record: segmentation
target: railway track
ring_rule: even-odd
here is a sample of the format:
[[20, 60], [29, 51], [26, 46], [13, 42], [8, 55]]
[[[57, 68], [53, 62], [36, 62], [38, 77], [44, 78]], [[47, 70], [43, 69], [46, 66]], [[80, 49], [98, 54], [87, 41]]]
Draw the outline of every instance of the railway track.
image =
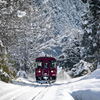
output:
[[38, 92], [38, 94], [33, 97], [32, 100], [39, 100], [39, 98], [42, 98], [49, 89], [50, 86], [48, 84], [44, 89]]
[[[42, 84], [44, 85], [33, 83], [32, 85], [22, 86], [21, 87], [16, 89], [14, 88], [13, 87], [11, 91], [7, 89], [1, 93], [2, 97], [1, 95], [0, 100], [35, 100], [36, 97], [49, 87], [49, 85], [47, 84]], [[7, 92], [8, 91], [10, 92]]]
[[22, 94], [14, 99], [12, 100], [34, 100], [39, 96], [41, 95], [39, 94], [44, 94], [44, 91], [47, 91], [47, 88], [50, 86], [48, 85], [38, 85], [37, 87], [29, 89], [28, 91]]
[[[11, 97], [9, 99], [7, 99], [7, 97], [5, 99], [2, 99], [2, 100], [35, 100], [37, 97], [40, 96], [41, 93], [43, 95], [45, 91], [49, 90], [47, 89], [49, 87], [49, 85], [37, 85], [36, 87], [29, 87], [19, 91], [18, 91], [12, 94]], [[1, 99], [0, 99], [1, 100]]]

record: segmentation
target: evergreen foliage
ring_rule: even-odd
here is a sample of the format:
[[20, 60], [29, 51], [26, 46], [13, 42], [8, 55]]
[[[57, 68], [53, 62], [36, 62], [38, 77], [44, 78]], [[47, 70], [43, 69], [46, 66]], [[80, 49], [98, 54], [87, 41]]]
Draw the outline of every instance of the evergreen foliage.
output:
[[59, 62], [60, 62], [62, 67], [68, 68], [71, 69], [72, 68], [74, 64], [78, 63], [81, 59], [81, 46], [80, 48], [81, 43], [80, 45], [81, 41], [80, 43], [82, 36], [81, 31], [75, 30], [73, 30], [72, 34], [68, 35], [68, 42], [62, 50], [62, 55], [59, 56]]
[[[47, 54], [55, 56], [59, 56], [59, 61], [61, 65], [62, 66], [67, 67], [65, 68], [70, 67], [70, 68], [80, 60], [83, 55], [80, 47], [80, 43], [82, 36], [82, 34], [80, 34], [82, 31], [79, 32], [81, 25], [81, 18], [80, 16], [85, 6], [80, 0], [57, 0], [59, 1], [53, 0], [1, 0], [4, 2], [0, 2], [0, 40], [2, 41], [7, 54], [5, 55], [10, 55], [8, 62], [7, 62], [8, 69], [10, 68], [11, 70], [12, 71], [9, 70], [9, 76], [14, 77], [16, 76], [16, 70], [13, 68], [16, 67], [17, 71], [21, 69], [27, 72], [33, 72], [34, 70], [34, 62], [36, 57], [46, 53]], [[86, 15], [91, 17], [91, 18], [85, 17], [84, 18], [85, 21], [85, 18], [90, 21], [91, 25], [94, 21], [91, 16], [92, 12], [88, 14], [89, 10]], [[88, 41], [87, 45], [91, 45], [92, 39], [90, 42], [88, 39], [84, 42], [83, 40], [82, 44], [86, 49], [85, 42]], [[95, 49], [97, 48], [95, 47], [93, 51], [93, 46], [92, 46], [87, 49], [90, 49], [96, 55]], [[83, 27], [89, 27], [91, 30], [91, 26], [88, 26], [84, 24]], [[87, 34], [82, 37], [89, 37], [89, 36], [87, 36]], [[86, 3], [88, 1], [86, 0], [82, 0]], [[11, 64], [14, 67], [10, 67]], [[59, 51], [61, 52], [59, 54], [58, 50]], [[95, 46], [95, 42], [94, 40], [94, 44]], [[89, 53], [91, 54], [90, 50]], [[98, 17], [99, 19], [99, 14]], [[54, 53], [55, 55], [52, 54]]]
[[85, 49], [84, 56], [83, 56], [87, 61], [92, 62], [97, 61], [95, 62], [100, 62], [100, 0], [90, 0], [88, 1], [89, 5], [89, 6], [86, 12], [84, 12], [84, 15], [82, 17], [83, 21], [83, 25], [84, 33], [82, 41], [82, 45]]
[[[1, 58], [0, 63], [0, 80], [4, 81], [5, 82], [12, 82], [12, 79], [15, 79], [16, 75], [16, 72], [17, 74], [15, 67], [14, 69], [15, 66], [14, 67], [9, 64], [15, 65], [12, 63], [15, 63], [13, 61], [9, 60], [7, 62], [6, 57], [5, 55], [4, 55], [0, 57]], [[9, 67], [9, 65], [10, 65], [10, 66]]]

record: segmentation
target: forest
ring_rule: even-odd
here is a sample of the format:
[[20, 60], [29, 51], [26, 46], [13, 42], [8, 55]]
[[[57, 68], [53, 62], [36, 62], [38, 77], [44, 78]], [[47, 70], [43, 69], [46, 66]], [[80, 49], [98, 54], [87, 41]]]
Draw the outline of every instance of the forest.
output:
[[97, 65], [100, 64], [100, 0], [56, 0], [43, 0], [0, 0], [0, 80], [7, 82], [9, 81], [11, 82], [13, 78], [15, 78], [18, 71], [21, 70], [25, 71], [28, 75], [28, 73], [33, 73], [34, 71], [34, 64], [35, 60], [37, 57], [46, 55], [55, 57], [57, 60], [59, 66], [65, 69], [67, 69], [71, 70], [75, 64], [76, 64], [81, 60], [83, 60], [93, 64], [94, 69], [93, 67], [92, 71], [95, 70]]

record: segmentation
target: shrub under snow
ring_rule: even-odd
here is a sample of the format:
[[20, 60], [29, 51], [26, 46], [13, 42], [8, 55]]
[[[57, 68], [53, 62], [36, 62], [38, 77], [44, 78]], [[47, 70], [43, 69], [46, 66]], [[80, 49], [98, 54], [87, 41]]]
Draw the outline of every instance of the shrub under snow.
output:
[[18, 71], [17, 75], [15, 76], [23, 78], [27, 78], [27, 75], [25, 71]]
[[86, 62], [82, 60], [80, 60], [80, 62], [74, 65], [70, 72], [67, 72], [74, 77], [81, 76], [88, 74], [90, 74], [93, 69], [93, 64]]

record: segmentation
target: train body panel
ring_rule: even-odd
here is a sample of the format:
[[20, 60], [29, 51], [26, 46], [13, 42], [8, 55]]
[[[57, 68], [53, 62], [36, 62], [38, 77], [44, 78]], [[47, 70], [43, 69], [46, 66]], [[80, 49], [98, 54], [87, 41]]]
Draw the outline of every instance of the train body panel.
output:
[[56, 80], [57, 70], [57, 66], [56, 59], [52, 57], [38, 57], [40, 58], [36, 58], [36, 64], [35, 73], [36, 81], [38, 82], [44, 80], [48, 82], [52, 81], [55, 82]]

